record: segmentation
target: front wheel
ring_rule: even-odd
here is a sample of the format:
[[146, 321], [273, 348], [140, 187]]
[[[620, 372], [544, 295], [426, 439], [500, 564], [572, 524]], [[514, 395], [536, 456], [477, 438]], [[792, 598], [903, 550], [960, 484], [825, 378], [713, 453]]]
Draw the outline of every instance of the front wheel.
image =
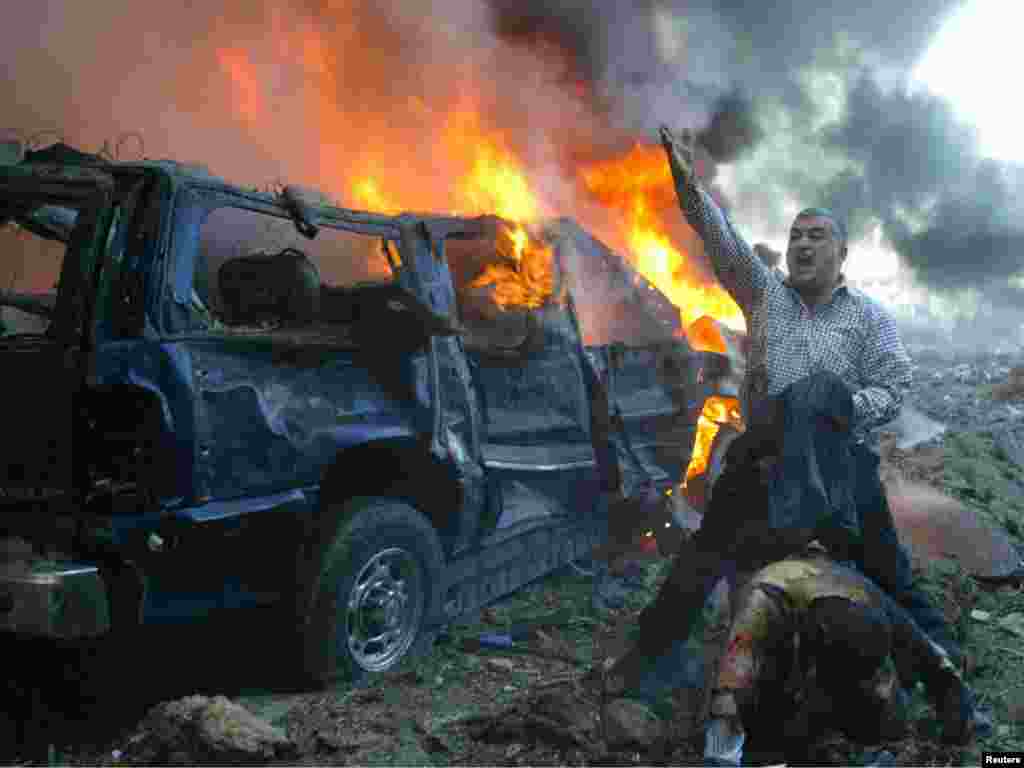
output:
[[428, 652], [430, 646], [429, 619], [434, 616], [439, 602], [444, 556], [436, 531], [423, 515], [402, 502], [377, 497], [348, 500], [338, 511], [339, 527], [322, 560], [310, 614], [302, 629], [302, 653], [305, 676], [320, 686], [341, 678], [358, 684], [395, 667], [403, 658]]

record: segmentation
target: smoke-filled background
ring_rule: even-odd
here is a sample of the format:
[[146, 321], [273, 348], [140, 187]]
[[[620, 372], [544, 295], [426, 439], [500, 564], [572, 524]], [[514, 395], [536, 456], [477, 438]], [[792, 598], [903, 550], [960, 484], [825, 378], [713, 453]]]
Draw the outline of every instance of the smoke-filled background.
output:
[[[471, 165], [464, 147], [480, 139], [502, 145], [522, 161], [539, 203], [503, 213], [578, 215], [591, 226], [602, 203], [580, 183], [580, 167], [626, 152], [638, 141], [650, 146], [660, 122], [700, 130], [706, 169], [745, 234], [782, 246], [794, 211], [808, 205], [829, 205], [848, 218], [854, 242], [849, 269], [856, 274], [859, 242], [899, 252], [928, 306], [909, 313], [963, 331], [956, 319], [1021, 339], [1016, 307], [1022, 297], [1021, 168], [981, 158], [972, 131], [956, 119], [949, 105], [924, 91], [908, 88], [910, 70], [958, 1], [924, 0], [895, 7], [888, 1], [786, 0], [647, 0], [639, 3], [556, 0], [235, 0], [221, 3], [42, 0], [7, 11], [0, 33], [4, 64], [2, 131], [26, 138], [44, 130], [91, 151], [131, 130], [142, 136], [144, 154], [201, 163], [234, 180], [259, 186], [285, 179], [318, 186], [346, 204], [438, 210], [474, 208], [474, 193], [460, 188]], [[680, 221], [673, 235], [707, 274], [701, 251]], [[140, 151], [137, 141], [127, 141], [121, 151]]]

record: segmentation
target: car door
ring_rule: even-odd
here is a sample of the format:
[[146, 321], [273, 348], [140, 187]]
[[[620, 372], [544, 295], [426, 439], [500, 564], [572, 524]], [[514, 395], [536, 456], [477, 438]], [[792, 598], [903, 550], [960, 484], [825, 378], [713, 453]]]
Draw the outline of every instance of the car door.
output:
[[[445, 250], [456, 291], [456, 302], [472, 378], [481, 400], [480, 454], [500, 510], [494, 527], [500, 536], [535, 525], [580, 519], [582, 511], [593, 507], [598, 489], [595, 454], [591, 438], [589, 400], [582, 364], [578, 332], [568, 303], [554, 293], [537, 306], [500, 305], [480, 279], [494, 259], [494, 243], [488, 237], [448, 241]], [[514, 268], [506, 263], [501, 266], [507, 278], [514, 279]]]
[[[43, 321], [27, 327], [14, 323], [0, 338], [4, 373], [0, 380], [0, 397], [5, 437], [0, 443], [0, 484], [9, 495], [19, 496], [28, 491], [63, 492], [74, 485], [75, 454], [75, 401], [82, 382], [84, 358], [89, 354], [91, 340], [86, 333], [91, 315], [95, 282], [105, 229], [111, 220], [114, 180], [108, 173], [92, 168], [40, 164], [0, 165], [0, 245], [13, 272], [7, 281], [18, 289], [21, 311], [27, 309]], [[56, 303], [48, 296], [56, 279]]]
[[633, 496], [645, 486], [663, 492], [681, 483], [692, 452], [701, 405], [699, 381], [701, 364], [683, 336], [679, 309], [616, 253], [567, 219], [557, 222], [569, 288], [574, 300], [589, 355], [608, 391], [619, 457], [626, 493]]

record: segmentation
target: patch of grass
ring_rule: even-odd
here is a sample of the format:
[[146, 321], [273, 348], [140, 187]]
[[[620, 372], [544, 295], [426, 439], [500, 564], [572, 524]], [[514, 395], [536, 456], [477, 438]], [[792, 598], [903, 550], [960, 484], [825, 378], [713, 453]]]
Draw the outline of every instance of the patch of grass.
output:
[[1019, 541], [1024, 541], [1024, 495], [1019, 490], [1024, 487], [1024, 469], [1009, 461], [996, 444], [991, 433], [948, 433], [944, 441], [945, 459], [943, 470], [943, 485], [948, 492], [976, 511], [991, 524], [1003, 527]]
[[[481, 617], [466, 617], [446, 628], [446, 636], [425, 658], [404, 661], [392, 673], [373, 679], [368, 688], [380, 688], [385, 704], [398, 705], [408, 689], [394, 684], [396, 680], [430, 689], [430, 708], [424, 723], [428, 735], [441, 741], [449, 750], [448, 757], [443, 753], [427, 752], [411, 726], [399, 731], [391, 748], [374, 757], [373, 765], [445, 765], [466, 749], [465, 736], [458, 729], [449, 727], [455, 721], [484, 714], [485, 708], [498, 708], [508, 705], [530, 687], [531, 679], [525, 670], [512, 670], [507, 677], [494, 679], [488, 691], [474, 691], [482, 676], [490, 674], [485, 660], [489, 652], [469, 653], [462, 648], [465, 641], [477, 639], [483, 633], [502, 633], [521, 623], [537, 621], [554, 624], [584, 662], [590, 661], [593, 647], [592, 637], [595, 620], [590, 614], [591, 579], [567, 568], [545, 577], [487, 607], [488, 622]], [[351, 695], [351, 686], [339, 685], [332, 690], [332, 696], [344, 699]], [[515, 658], [515, 649], [502, 649], [496, 656]], [[456, 689], [464, 691], [464, 696], [452, 696]]]
[[[1024, 694], [1024, 649], [1019, 638], [998, 625], [999, 618], [1015, 612], [1024, 612], [1024, 591], [1011, 589], [988, 591], [979, 588], [957, 563], [950, 561], [937, 561], [920, 575], [919, 586], [949, 614], [951, 605], [954, 609], [953, 631], [970, 660], [965, 678], [976, 694], [982, 709], [991, 713], [994, 723], [993, 734], [976, 740], [961, 751], [957, 750], [959, 764], [979, 765], [982, 751], [1024, 750], [1024, 723], [1014, 721], [1013, 716], [1022, 716], [1011, 711], [1014, 701], [1021, 702]], [[917, 723], [917, 737], [938, 742], [939, 733], [932, 705], [920, 686], [912, 693], [911, 716]], [[971, 610], [983, 611], [991, 616], [985, 622], [970, 617]]]

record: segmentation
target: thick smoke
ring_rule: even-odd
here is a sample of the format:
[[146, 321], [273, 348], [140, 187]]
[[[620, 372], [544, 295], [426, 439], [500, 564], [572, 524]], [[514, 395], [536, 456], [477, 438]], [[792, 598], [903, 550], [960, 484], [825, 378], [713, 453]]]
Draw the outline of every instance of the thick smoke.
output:
[[876, 211], [887, 235], [927, 284], [948, 288], [970, 285], [995, 289], [1024, 268], [1024, 232], [1021, 228], [1019, 200], [1021, 169], [978, 158], [974, 134], [954, 119], [948, 105], [925, 93], [910, 95], [902, 91], [884, 92], [872, 78], [862, 77], [850, 91], [846, 119], [831, 132], [830, 140], [861, 165], [863, 173], [843, 179], [833, 194], [845, 206]]
[[531, 46], [539, 39], [555, 40], [574, 57], [576, 71], [593, 80], [609, 111], [609, 123], [649, 136], [658, 121], [699, 129], [701, 142], [716, 161], [736, 162], [731, 201], [739, 221], [756, 221], [760, 232], [784, 233], [793, 206], [823, 204], [835, 208], [849, 220], [855, 237], [867, 234], [877, 224], [920, 281], [937, 290], [975, 288], [995, 303], [1015, 303], [1021, 296], [1007, 280], [1024, 270], [1020, 209], [1021, 169], [979, 158], [974, 134], [954, 117], [948, 104], [926, 93], [911, 92], [908, 73], [944, 20], [961, 4], [958, 0], [927, 0], [894, 8], [887, 0], [859, 3], [796, 0], [772, 4], [748, 0], [695, 0], [596, 5], [572, 0], [490, 0], [499, 33], [510, 43]]
[[[436, 208], [440, 187], [453, 183], [458, 170], [434, 152], [447, 115], [464, 106], [486, 117], [481, 130], [497, 130], [529, 167], [549, 213], [574, 215], [590, 204], [573, 180], [578, 162], [620, 152], [637, 140], [653, 141], [659, 122], [697, 129], [711, 160], [732, 165], [726, 186], [740, 226], [756, 221], [758, 234], [784, 233], [792, 205], [829, 204], [848, 216], [855, 237], [878, 225], [925, 283], [938, 289], [975, 287], [997, 302], [1016, 301], [1018, 292], [1007, 279], [1021, 271], [1018, 214], [1022, 171], [979, 159], [973, 135], [936, 98], [906, 91], [907, 72], [959, 0], [922, 0], [894, 9], [889, 1], [647, 0], [599, 3], [580, 0], [248, 0], [156, 6], [121, 0], [42, 0], [7, 14], [0, 30], [6, 77], [0, 80], [5, 118], [0, 131], [25, 137], [47, 129], [90, 151], [130, 130], [142, 134], [145, 154], [207, 163], [214, 172], [254, 185], [282, 179], [313, 184], [342, 199], [358, 175], [423, 179], [422, 209]], [[225, 68], [240, 67], [245, 103], [238, 109], [239, 81], [232, 83]]]

